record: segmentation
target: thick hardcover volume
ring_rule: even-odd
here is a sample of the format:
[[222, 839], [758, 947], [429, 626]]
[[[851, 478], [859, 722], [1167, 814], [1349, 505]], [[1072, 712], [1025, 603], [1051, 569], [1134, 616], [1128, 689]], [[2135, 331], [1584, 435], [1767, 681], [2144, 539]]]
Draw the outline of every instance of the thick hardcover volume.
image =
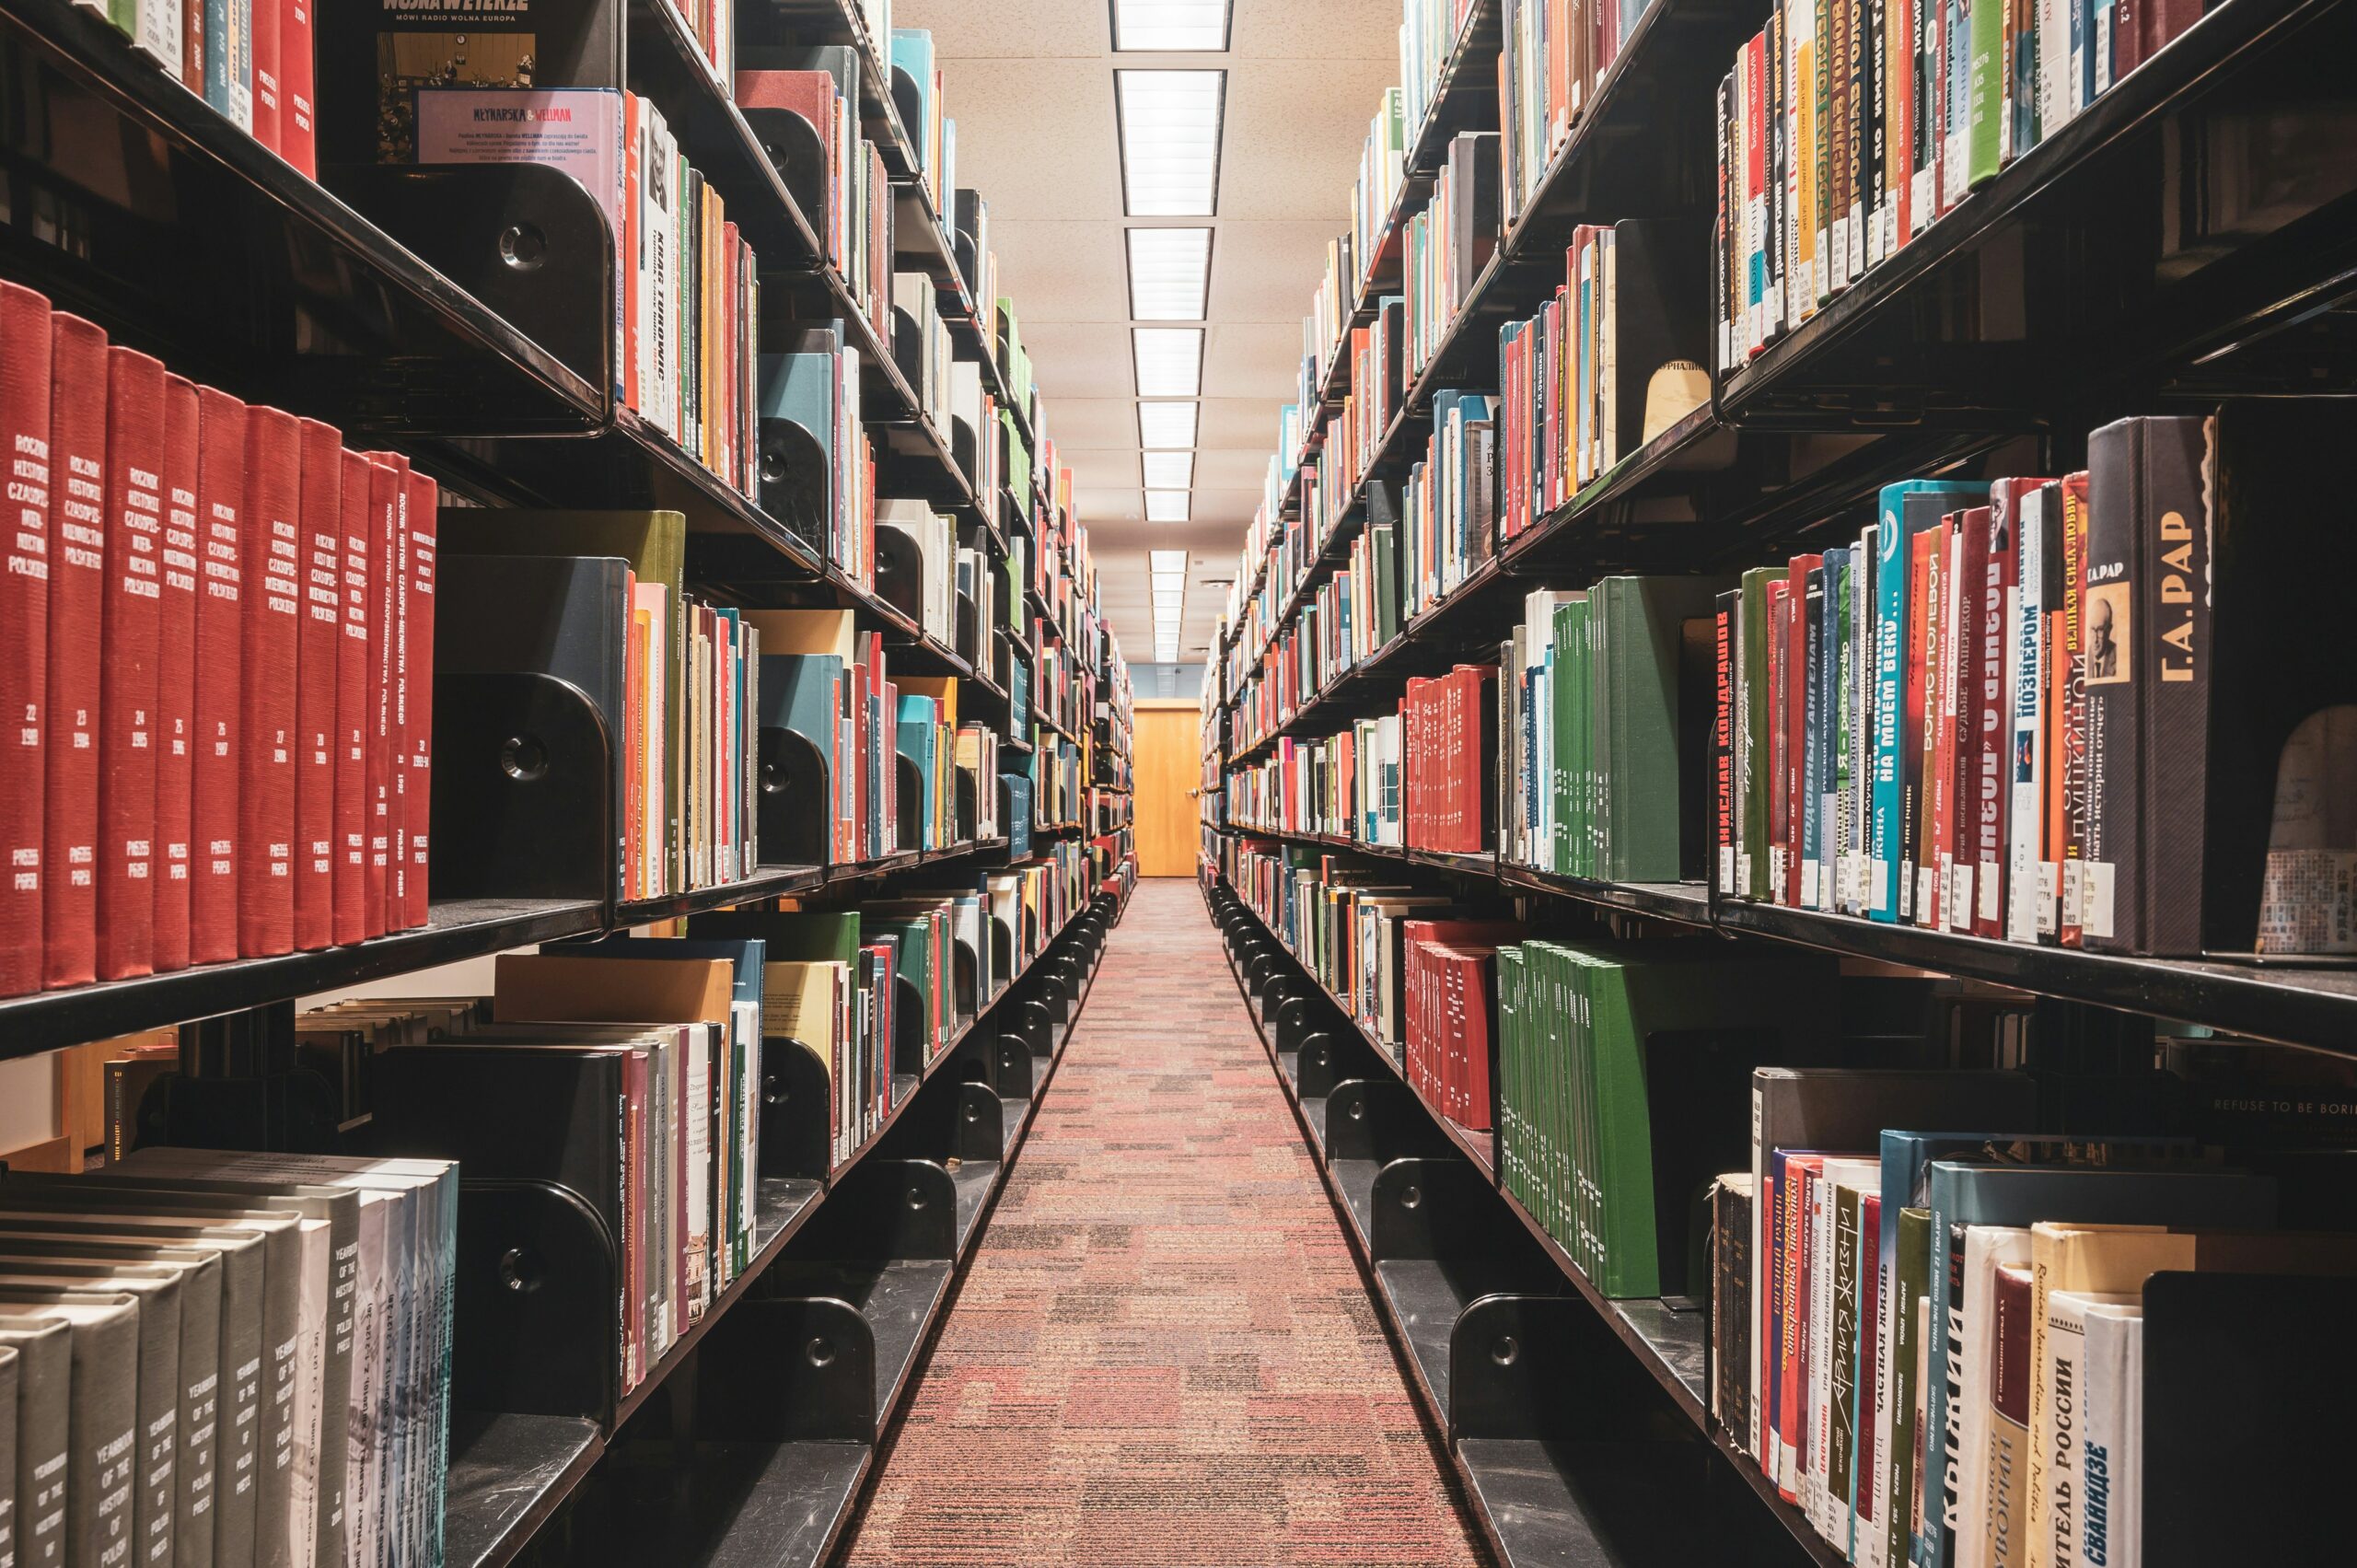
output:
[[299, 949], [320, 949], [333, 941], [336, 793], [336, 724], [342, 617], [343, 497], [341, 441], [335, 428], [306, 418], [297, 422], [297, 544], [299, 576], [295, 763], [294, 944]]
[[369, 935], [367, 911], [370, 738], [373, 732], [372, 563], [377, 549], [372, 526], [373, 468], [360, 453], [341, 451], [340, 505], [343, 548], [340, 585], [341, 617], [336, 660], [334, 852], [332, 938], [338, 944], [360, 942]]
[[372, 452], [372, 505], [378, 531], [377, 570], [371, 590], [377, 599], [377, 672], [376, 751], [370, 764], [374, 806], [371, 831], [368, 913], [370, 935], [379, 935], [396, 928], [405, 889], [406, 819], [401, 762], [406, 751], [403, 685], [409, 652], [406, 629], [408, 552], [407, 545], [408, 464], [398, 453]]
[[211, 388], [199, 388], [198, 396], [198, 458], [196, 494], [203, 561], [192, 647], [199, 676], [194, 695], [195, 749], [192, 774], [193, 867], [191, 903], [191, 958], [200, 964], [238, 958], [239, 789], [243, 757], [242, 679], [244, 629], [244, 486], [247, 408], [242, 401]]
[[189, 654], [193, 645], [201, 589], [201, 556], [197, 506], [200, 415], [197, 388], [183, 377], [164, 377], [162, 486], [164, 504], [157, 735], [156, 839], [153, 966], [158, 973], [186, 968], [191, 960], [191, 935], [197, 663]]
[[251, 0], [249, 15], [248, 35], [250, 51], [251, 122], [250, 129], [256, 141], [275, 153], [282, 145], [283, 88], [281, 57], [283, 0]]
[[52, 317], [50, 443], [52, 502], [45, 746], [43, 980], [52, 988], [88, 983], [96, 974], [101, 613], [106, 565], [104, 456], [108, 366], [105, 335], [87, 320], [61, 313]]
[[314, 41], [311, 12], [315, 0], [260, 0], [263, 6], [278, 6], [277, 62], [281, 97], [276, 149], [284, 159], [306, 176], [317, 178], [317, 134], [313, 110], [316, 97]]
[[370, 482], [370, 681], [366, 736], [367, 828], [366, 885], [362, 898], [367, 936], [384, 935], [389, 886], [390, 797], [394, 750], [392, 698], [399, 645], [396, 545], [403, 503], [401, 476], [390, 457], [369, 453]]
[[245, 511], [247, 581], [244, 599], [241, 718], [244, 749], [239, 781], [238, 947], [242, 957], [278, 955], [293, 951], [296, 811], [296, 733], [300, 587], [298, 432], [295, 416], [266, 407], [252, 407], [247, 418]]
[[2090, 436], [2088, 515], [2081, 647], [2084, 668], [2088, 826], [2082, 874], [2081, 924], [2090, 949], [2168, 954], [2199, 952], [2206, 792], [2210, 533], [2205, 491], [2210, 427], [2199, 417], [2154, 417], [2120, 420]]
[[411, 472], [406, 487], [408, 555], [405, 594], [404, 629], [408, 656], [404, 679], [406, 755], [398, 764], [406, 802], [407, 872], [401, 906], [393, 912], [392, 924], [402, 929], [424, 926], [428, 921], [428, 825], [430, 815], [433, 711], [434, 584], [438, 511], [438, 483], [425, 475]]
[[0, 283], [0, 437], [8, 444], [7, 526], [0, 558], [0, 848], [6, 865], [0, 887], [0, 995], [22, 994], [42, 989], [44, 815], [51, 585], [61, 552], [52, 548], [50, 529], [51, 358], [52, 326], [47, 299], [13, 284]]

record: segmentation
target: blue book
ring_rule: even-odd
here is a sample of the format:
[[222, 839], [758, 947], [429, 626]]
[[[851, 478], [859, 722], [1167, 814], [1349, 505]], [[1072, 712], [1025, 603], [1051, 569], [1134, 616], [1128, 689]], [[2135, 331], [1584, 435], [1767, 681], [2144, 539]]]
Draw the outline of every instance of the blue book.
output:
[[2272, 1177], [2199, 1167], [2121, 1169], [2082, 1166], [1994, 1164], [1933, 1159], [1927, 1182], [1933, 1244], [1930, 1330], [1924, 1364], [1933, 1370], [1924, 1392], [1925, 1538], [1921, 1544], [1921, 1568], [1947, 1568], [1954, 1559], [1962, 1411], [1951, 1411], [1952, 1400], [1960, 1397], [1962, 1339], [1970, 1312], [1987, 1307], [1958, 1295], [1964, 1228], [1977, 1225], [2027, 1226], [2045, 1220], [2246, 1230], [2272, 1228], [2276, 1209], [2276, 1184]]
[[889, 56], [895, 102], [900, 100], [900, 87], [903, 77], [912, 90], [917, 110], [914, 120], [902, 125], [923, 171], [930, 176], [937, 172], [930, 168], [930, 131], [935, 68], [934, 39], [929, 30], [915, 29], [894, 29], [889, 41]]
[[1874, 749], [1871, 822], [1867, 841], [1868, 914], [1875, 921], [1897, 923], [1901, 907], [1904, 822], [1902, 793], [1903, 709], [1910, 620], [1907, 515], [1926, 508], [1908, 505], [1910, 495], [1934, 502], [1943, 512], [1987, 496], [1987, 484], [1911, 480], [1884, 486], [1879, 495], [1875, 570]]

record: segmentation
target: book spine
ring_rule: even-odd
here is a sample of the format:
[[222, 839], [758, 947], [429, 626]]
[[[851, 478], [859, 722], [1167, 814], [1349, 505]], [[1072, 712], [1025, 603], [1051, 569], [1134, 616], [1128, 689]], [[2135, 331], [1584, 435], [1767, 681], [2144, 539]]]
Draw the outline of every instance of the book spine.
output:
[[47, 298], [13, 284], [0, 283], [0, 439], [6, 441], [8, 528], [0, 557], [0, 706], [7, 726], [0, 731], [0, 854], [6, 858], [6, 879], [0, 882], [0, 996], [30, 993], [43, 987], [45, 809], [51, 597], [63, 552], [52, 545], [51, 522], [52, 356], [52, 329]]
[[184, 378], [167, 375], [164, 383], [162, 486], [164, 502], [157, 707], [157, 813], [153, 962], [158, 973], [185, 968], [190, 963], [197, 664], [192, 657], [200, 587], [200, 546], [196, 501], [200, 417], [197, 389]]
[[256, 141], [273, 152], [280, 152], [284, 132], [281, 64], [284, 0], [238, 0], [245, 11], [250, 59], [251, 110], [250, 129]]
[[103, 510], [105, 575], [100, 611], [96, 978], [110, 980], [152, 973], [157, 770], [156, 762], [161, 598], [163, 373], [161, 364], [147, 355], [116, 345], [108, 351]]
[[392, 777], [396, 746], [392, 703], [398, 652], [396, 559], [402, 482], [399, 471], [385, 455], [366, 454], [369, 469], [370, 585], [370, 672], [366, 769], [367, 785], [367, 863], [362, 912], [367, 936], [385, 935], [389, 884]]
[[[281, 101], [277, 150], [284, 160], [307, 177], [317, 178], [317, 144], [315, 120], [316, 66], [312, 8], [317, 0], [261, 0], [263, 5], [278, 5], [277, 60]], [[185, 0], [193, 6], [203, 0]]]
[[258, 407], [248, 410], [245, 470], [250, 590], [243, 602], [241, 726], [246, 746], [239, 780], [238, 949], [242, 958], [291, 952], [294, 939], [294, 843], [296, 832], [296, 726], [301, 565], [298, 533], [299, 489], [296, 421], [276, 409]]
[[294, 942], [298, 949], [324, 948], [334, 940], [337, 689], [342, 636], [343, 471], [341, 441], [334, 428], [307, 418], [297, 422], [298, 594], [295, 766]]
[[369, 699], [373, 677], [371, 631], [373, 609], [371, 561], [376, 552], [371, 524], [372, 467], [359, 453], [339, 450], [340, 540], [337, 594], [340, 611], [335, 659], [333, 862], [331, 937], [338, 945], [362, 941], [367, 936], [368, 840], [371, 807], [369, 768], [373, 716]]
[[50, 438], [54, 540], [50, 585], [44, 805], [43, 985], [52, 988], [88, 983], [97, 974], [99, 673], [107, 547], [105, 471], [107, 348], [103, 334], [89, 322], [60, 313], [53, 317]]
[[413, 471], [408, 475], [406, 493], [407, 552], [404, 622], [408, 656], [405, 682], [407, 700], [405, 760], [401, 763], [406, 804], [407, 877], [394, 923], [404, 930], [424, 926], [429, 920], [429, 850], [434, 710], [435, 585], [438, 528], [438, 485], [432, 478]]
[[2016, 533], [2018, 583], [2007, 613], [2007, 685], [2012, 694], [2010, 753], [2000, 763], [2000, 774], [2007, 783], [2005, 807], [2009, 813], [2003, 935], [2015, 943], [2036, 944], [2048, 923], [2049, 853], [2042, 839], [2048, 758], [2046, 744], [2049, 717], [2045, 703], [2050, 678], [2047, 656], [2049, 538], [2056, 533], [2052, 512], [2059, 503], [2061, 487], [2048, 483], [2023, 499]]
[[201, 524], [203, 584], [197, 605], [192, 659], [199, 673], [194, 694], [195, 756], [192, 775], [193, 879], [191, 900], [191, 959], [196, 964], [224, 961], [238, 957], [240, 856], [239, 787], [245, 752], [242, 704], [245, 605], [245, 454], [248, 411], [244, 403], [210, 387], [198, 389], [198, 453], [196, 503]]
[[1968, 802], [1970, 818], [1970, 930], [1984, 938], [2002, 938], [2006, 931], [2005, 889], [2008, 830], [2012, 810], [2009, 746], [2017, 728], [2014, 708], [2023, 606], [2021, 555], [2027, 502], [2034, 492], [2023, 483], [2004, 483], [1994, 488], [1973, 630], [1977, 641]]

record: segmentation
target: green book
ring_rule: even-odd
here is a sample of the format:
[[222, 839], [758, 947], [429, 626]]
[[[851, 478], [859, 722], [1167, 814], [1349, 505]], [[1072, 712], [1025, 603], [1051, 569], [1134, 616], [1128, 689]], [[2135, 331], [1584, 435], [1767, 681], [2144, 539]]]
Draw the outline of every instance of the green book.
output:
[[811, 962], [856, 963], [863, 942], [859, 911], [805, 911], [792, 912], [728, 910], [691, 915], [688, 935], [693, 938], [761, 938], [766, 963]]
[[1524, 1109], [1528, 1103], [1523, 1089], [1521, 1073], [1527, 1045], [1524, 1036], [1523, 1003], [1524, 957], [1519, 946], [1500, 946], [1496, 955], [1498, 1013], [1498, 1061], [1499, 1112], [1496, 1126], [1496, 1167], [1503, 1189], [1533, 1214], [1521, 1177], [1523, 1144], [1526, 1136]]
[[1889, 1478], [1886, 1520], [1887, 1561], [1896, 1566], [1915, 1561], [1912, 1498], [1916, 1483], [1920, 1355], [1923, 1330], [1919, 1307], [1927, 1298], [1930, 1260], [1930, 1216], [1928, 1209], [1910, 1207], [1900, 1210], [1892, 1318], [1896, 1331], [1889, 1364], [1892, 1429], [1887, 1453], [1878, 1457]]
[[2003, 148], [2003, 122], [2006, 110], [2006, 22], [2009, 6], [1984, 2], [1973, 4], [1968, 13], [1969, 51], [1968, 71], [1968, 113], [1966, 179], [1968, 185], [1977, 185], [1994, 177], [2002, 166]]
[[1606, 592], [1610, 725], [1607, 799], [1606, 856], [1597, 873], [1605, 880], [1642, 882], [1674, 881], [1679, 877], [1681, 803], [1686, 799], [1679, 746], [1681, 668], [1687, 621], [1712, 618], [1715, 595], [1726, 586], [1722, 579], [1669, 576], [1610, 577], [1600, 586]]

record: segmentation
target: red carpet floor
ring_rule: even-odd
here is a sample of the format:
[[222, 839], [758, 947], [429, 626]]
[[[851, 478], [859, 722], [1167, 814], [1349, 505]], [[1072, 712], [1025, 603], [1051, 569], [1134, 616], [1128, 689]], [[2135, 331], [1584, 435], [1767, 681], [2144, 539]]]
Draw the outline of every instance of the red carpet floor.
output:
[[1111, 939], [1089, 999], [846, 1552], [852, 1568], [1158, 1568], [1477, 1564], [1485, 1561], [1446, 1487], [1319, 1180], [1190, 881], [1145, 881]]

